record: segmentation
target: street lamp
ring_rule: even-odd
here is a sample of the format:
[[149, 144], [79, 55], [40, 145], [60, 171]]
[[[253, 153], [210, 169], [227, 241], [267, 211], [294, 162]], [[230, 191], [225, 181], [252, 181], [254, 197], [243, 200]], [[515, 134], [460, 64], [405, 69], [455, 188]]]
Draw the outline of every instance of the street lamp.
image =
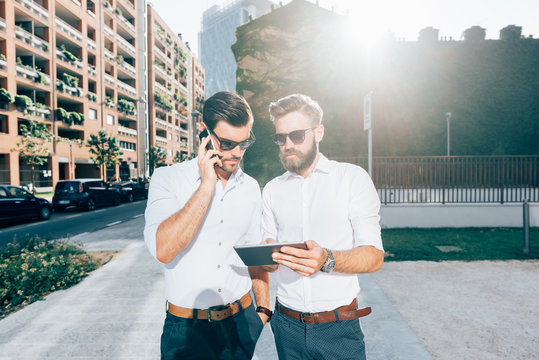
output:
[[447, 112], [445, 113], [447, 124], [447, 156], [450, 156], [450, 126], [451, 112]]

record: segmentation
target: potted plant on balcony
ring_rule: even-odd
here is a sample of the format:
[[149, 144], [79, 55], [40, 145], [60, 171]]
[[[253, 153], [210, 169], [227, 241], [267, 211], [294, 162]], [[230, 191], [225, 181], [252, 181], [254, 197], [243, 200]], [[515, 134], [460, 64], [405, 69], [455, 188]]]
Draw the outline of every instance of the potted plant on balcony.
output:
[[60, 107], [56, 109], [56, 118], [58, 121], [62, 121], [67, 123], [69, 118], [69, 113], [64, 109]]
[[17, 95], [15, 96], [15, 100], [14, 102], [16, 106], [18, 111], [26, 113], [27, 108], [31, 107], [33, 104], [33, 102], [31, 98], [25, 95]]
[[10, 92], [3, 88], [0, 88], [0, 105], [5, 109], [7, 109], [9, 104], [14, 102], [14, 97]]

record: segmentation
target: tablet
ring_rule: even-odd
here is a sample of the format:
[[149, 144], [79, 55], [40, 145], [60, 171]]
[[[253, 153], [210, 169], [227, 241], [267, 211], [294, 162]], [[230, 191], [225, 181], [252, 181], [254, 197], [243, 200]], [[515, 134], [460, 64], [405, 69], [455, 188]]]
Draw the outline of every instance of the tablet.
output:
[[234, 246], [234, 248], [246, 266], [273, 265], [278, 264], [272, 260], [272, 252], [278, 252], [282, 246], [287, 246], [304, 249], [307, 249], [305, 242], [292, 242], [290, 243], [268, 243], [256, 244], [240, 245]]

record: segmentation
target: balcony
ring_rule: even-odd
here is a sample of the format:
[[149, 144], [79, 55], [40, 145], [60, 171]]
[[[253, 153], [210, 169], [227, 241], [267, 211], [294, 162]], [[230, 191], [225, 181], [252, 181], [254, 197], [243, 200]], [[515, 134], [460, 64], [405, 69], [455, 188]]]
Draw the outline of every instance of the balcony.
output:
[[17, 75], [33, 82], [34, 82], [37, 75], [37, 71], [28, 66], [17, 64], [16, 69], [16, 71]]
[[127, 84], [120, 80], [117, 80], [117, 87], [127, 93], [135, 97], [136, 97], [137, 93], [135, 88]]
[[114, 11], [111, 6], [108, 2], [108, 1], [105, 0], [103, 3], [104, 6], [106, 10], [107, 11], [111, 14], [114, 15]]
[[5, 32], [6, 32], [6, 24], [4, 19], [0, 18], [0, 31]]
[[4, 59], [0, 58], [0, 69], [4, 71], [8, 70], [7, 69], [7, 61]]
[[95, 67], [91, 67], [89, 64], [88, 69], [88, 74], [94, 77], [96, 77], [96, 71]]
[[45, 41], [37, 37], [21, 28], [17, 26], [15, 28], [15, 32], [16, 38], [24, 42], [29, 44], [33, 47], [42, 51], [48, 52], [50, 47], [50, 45]]
[[70, 61], [63, 51], [57, 48], [56, 54], [57, 58], [80, 69], [83, 69], [83, 65], [81, 61], [80, 60]]
[[163, 60], [168, 62], [168, 63], [172, 64], [172, 60], [167, 57], [165, 53], [162, 52], [159, 48], [155, 47], [153, 48], [154, 52], [160, 56]]
[[29, 0], [15, 0], [15, 2], [19, 4], [27, 10], [37, 16], [43, 19], [48, 21], [49, 17], [48, 11], [40, 5]]
[[112, 38], [114, 38], [114, 32], [108, 25], [104, 25], [104, 33], [108, 35]]
[[114, 54], [109, 49], [105, 48], [104, 50], [105, 56], [108, 60], [113, 61], [115, 60]]
[[124, 61], [124, 62], [119, 63], [119, 66], [125, 70], [129, 73], [133, 75], [135, 75], [137, 74], [136, 71], [135, 67], [134, 67], [128, 63]]
[[137, 137], [137, 133], [138, 134], [137, 130], [132, 129], [119, 125], [118, 128], [118, 132], [120, 135], [132, 137]]
[[26, 108], [26, 112], [32, 115], [39, 116], [47, 120], [51, 120], [51, 109], [46, 106], [42, 104], [38, 103]]
[[70, 25], [61, 19], [57, 17], [55, 20], [57, 26], [61, 29], [63, 33], [73, 38], [80, 43], [81, 43], [83, 38], [81, 32]]
[[166, 144], [168, 143], [166, 138], [159, 136], [155, 136], [156, 142], [157, 143], [164, 145], [168, 145]]
[[106, 74], [105, 72], [105, 82], [111, 85], [115, 85], [115, 81], [114, 77], [109, 74]]
[[96, 49], [96, 43], [91, 39], [87, 39], [87, 43], [89, 48], [95, 51]]
[[159, 125], [164, 128], [167, 128], [168, 123], [165, 121], [159, 118], [156, 118], [155, 121], [155, 123]]
[[153, 68], [165, 78], [168, 78], [169, 77], [166, 72], [166, 71], [156, 64]]
[[121, 15], [118, 15], [118, 17], [120, 21], [119, 23], [123, 25], [127, 28], [133, 33], [136, 33], [135, 26], [129, 22], [126, 18]]
[[56, 81], [56, 85], [58, 90], [69, 95], [78, 97], [82, 97], [84, 96], [84, 92], [82, 88], [78, 87], [69, 86], [64, 82], [58, 79]]
[[116, 38], [118, 41], [118, 43], [128, 50], [133, 54], [136, 55], [136, 48], [121, 36], [119, 34]]
[[171, 97], [173, 96], [172, 92], [158, 82], [155, 82], [154, 84], [157, 89], [165, 94], [169, 95]]

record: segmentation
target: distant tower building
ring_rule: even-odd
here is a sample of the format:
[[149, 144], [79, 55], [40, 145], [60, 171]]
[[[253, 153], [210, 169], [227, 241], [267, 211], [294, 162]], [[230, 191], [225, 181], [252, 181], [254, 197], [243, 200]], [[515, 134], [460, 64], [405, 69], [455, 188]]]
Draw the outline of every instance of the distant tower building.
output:
[[205, 70], [206, 82], [206, 98], [217, 92], [225, 90], [235, 92], [236, 88], [236, 64], [234, 56], [231, 50], [231, 46], [236, 40], [235, 33], [237, 27], [248, 22], [250, 16], [253, 19], [265, 14], [269, 12], [272, 2], [267, 0], [235, 0], [223, 6], [214, 5], [206, 10], [203, 14], [202, 25], [202, 29], [199, 34], [199, 38], [201, 62]]

